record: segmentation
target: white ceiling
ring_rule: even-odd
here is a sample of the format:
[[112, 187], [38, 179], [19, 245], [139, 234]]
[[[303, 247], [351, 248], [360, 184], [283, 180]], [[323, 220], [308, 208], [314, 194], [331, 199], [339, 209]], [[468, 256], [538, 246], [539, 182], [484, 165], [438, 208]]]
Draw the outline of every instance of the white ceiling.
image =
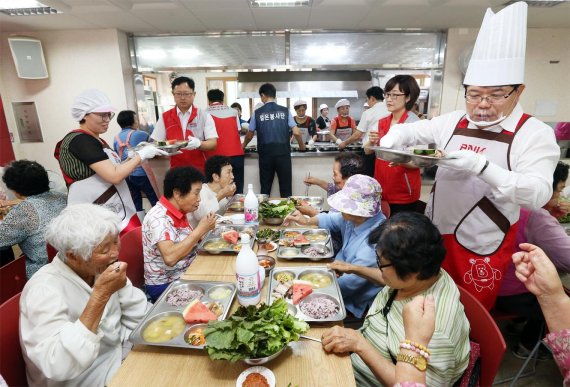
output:
[[[46, 30], [114, 28], [136, 34], [191, 33], [231, 31], [247, 31], [292, 29], [313, 30], [323, 29], [332, 30], [358, 30], [396, 28], [415, 28], [443, 30], [454, 27], [479, 28], [486, 8], [491, 6], [496, 12], [508, 0], [314, 0], [311, 8], [281, 8], [277, 9], [249, 8], [247, 0], [41, 0], [45, 4], [64, 10], [63, 14], [40, 16], [10, 16], [0, 13], [0, 32], [18, 32]], [[529, 8], [528, 27], [533, 28], [570, 28], [570, 2], [552, 8], [538, 7]]]

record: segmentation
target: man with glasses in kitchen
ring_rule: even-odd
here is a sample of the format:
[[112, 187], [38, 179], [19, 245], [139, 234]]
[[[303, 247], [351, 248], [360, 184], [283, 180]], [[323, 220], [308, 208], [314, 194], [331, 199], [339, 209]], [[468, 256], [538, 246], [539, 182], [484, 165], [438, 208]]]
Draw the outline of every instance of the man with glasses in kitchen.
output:
[[521, 2], [509, 6], [496, 14], [488, 9], [482, 24], [464, 80], [466, 111], [457, 111], [427, 120], [394, 126], [390, 132], [381, 139], [379, 146], [398, 149], [408, 145], [434, 143], [444, 154], [425, 212], [438, 227], [443, 236], [447, 253], [443, 266], [459, 285], [471, 292], [489, 309], [493, 307], [506, 269], [514, 252], [520, 206], [532, 209], [540, 208], [548, 202], [552, 194], [552, 178], [559, 156], [559, 151], [552, 128], [525, 113], [518, 102], [523, 91], [526, 35], [527, 3]]
[[178, 77], [172, 81], [171, 86], [176, 105], [175, 107], [163, 113], [159, 119], [151, 136], [156, 141], [164, 141], [171, 140], [188, 141], [187, 146], [181, 150], [183, 154], [171, 156], [170, 161], [171, 168], [178, 166], [193, 166], [203, 173], [206, 158], [204, 151], [210, 151], [216, 149], [218, 136], [213, 118], [208, 112], [193, 105], [196, 93], [193, 79], [186, 77]]

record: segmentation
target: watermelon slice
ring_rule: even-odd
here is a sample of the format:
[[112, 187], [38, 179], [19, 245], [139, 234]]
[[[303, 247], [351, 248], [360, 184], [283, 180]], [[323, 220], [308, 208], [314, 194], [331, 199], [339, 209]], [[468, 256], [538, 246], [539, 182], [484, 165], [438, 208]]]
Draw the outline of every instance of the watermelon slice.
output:
[[213, 312], [209, 310], [207, 306], [197, 299], [195, 299], [183, 310], [183, 317], [185, 321], [189, 324], [200, 323], [206, 323], [212, 320], [217, 320], [217, 316]]
[[293, 284], [292, 289], [292, 294], [293, 304], [297, 305], [300, 301], [312, 293], [312, 285], [307, 283], [302, 283], [298, 282]]
[[234, 230], [230, 230], [230, 231], [223, 232], [221, 235], [223, 239], [230, 243], [231, 245], [237, 244], [239, 238], [239, 234], [238, 232]]
[[296, 235], [293, 242], [294, 246], [300, 246], [309, 245], [310, 243], [306, 237], [302, 234]]

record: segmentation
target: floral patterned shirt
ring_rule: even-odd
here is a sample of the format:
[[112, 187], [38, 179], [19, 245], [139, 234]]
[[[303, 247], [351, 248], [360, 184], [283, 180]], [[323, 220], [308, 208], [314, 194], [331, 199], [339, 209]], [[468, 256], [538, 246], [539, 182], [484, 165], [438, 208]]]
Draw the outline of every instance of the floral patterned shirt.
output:
[[195, 255], [191, 254], [182, 259], [173, 266], [168, 266], [164, 261], [158, 248], [158, 242], [170, 240], [176, 243], [181, 241], [191, 234], [192, 229], [185, 214], [176, 209], [163, 195], [159, 201], [146, 215], [143, 222], [142, 230], [144, 261], [144, 268], [145, 284], [150, 285], [160, 285], [170, 283], [180, 278], [193, 261]]
[[26, 273], [28, 279], [48, 261], [46, 248], [45, 231], [48, 224], [54, 218], [66, 207], [66, 195], [55, 191], [48, 191], [40, 194], [28, 196], [25, 200], [14, 206], [2, 221], [0, 221], [0, 247], [6, 247], [18, 244], [26, 257]]
[[549, 334], [545, 337], [544, 341], [550, 348], [553, 354], [555, 360], [564, 378], [564, 387], [570, 387], [570, 329], [563, 329], [563, 330]]

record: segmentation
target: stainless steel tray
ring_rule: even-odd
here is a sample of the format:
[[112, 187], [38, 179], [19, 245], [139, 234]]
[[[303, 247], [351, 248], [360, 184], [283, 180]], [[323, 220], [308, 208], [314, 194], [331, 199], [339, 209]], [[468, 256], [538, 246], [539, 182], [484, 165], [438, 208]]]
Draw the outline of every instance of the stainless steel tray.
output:
[[437, 164], [441, 160], [447, 157], [437, 157], [433, 156], [421, 155], [414, 154], [412, 150], [398, 150], [377, 146], [369, 148], [375, 152], [377, 157], [383, 160], [391, 162], [400, 163], [411, 163], [419, 167], [430, 167]]
[[217, 249], [218, 250], [207, 249], [206, 245], [212, 241], [219, 238], [222, 239], [221, 234], [226, 231], [235, 230], [240, 234], [249, 230], [250, 238], [250, 247], [254, 248], [253, 247], [255, 237], [258, 227], [257, 225], [232, 225], [218, 224], [215, 229], [206, 234], [200, 243], [197, 249], [199, 253], [217, 254], [226, 253], [238, 253], [240, 248], [235, 246], [241, 246], [239, 240], [237, 244], [233, 245], [230, 244], [229, 247]]
[[[236, 194], [230, 200], [225, 208], [228, 211], [239, 212], [243, 212], [244, 210], [244, 206], [245, 194]], [[268, 200], [269, 196], [265, 194], [256, 194], [259, 203], [261, 203], [267, 200]]]
[[[326, 234], [326, 238], [321, 241], [310, 241], [311, 245], [296, 247], [291, 247], [283, 245], [280, 242], [277, 252], [277, 258], [290, 260], [291, 259], [307, 259], [315, 261], [332, 258], [334, 255], [333, 247], [329, 231], [325, 229], [313, 229], [291, 228], [281, 230], [280, 241], [287, 238], [287, 233], [300, 233], [306, 236], [309, 234]], [[314, 244], [319, 246], [324, 245], [326, 252], [322, 255], [316, 257], [305, 254], [304, 250], [309, 247], [315, 247]]]
[[[203, 295], [199, 300], [206, 303], [218, 302], [224, 310], [217, 320], [225, 319], [230, 309], [236, 293], [236, 286], [234, 283], [213, 281], [197, 281], [177, 280], [170, 284], [148, 313], [130, 335], [129, 340], [134, 344], [141, 344], [159, 346], [201, 349], [205, 346], [195, 346], [188, 344], [185, 340], [185, 336], [188, 331], [201, 324], [185, 324], [183, 331], [171, 340], [163, 342], [152, 342], [146, 341], [143, 337], [143, 331], [151, 321], [160, 315], [169, 314], [182, 316], [183, 310], [191, 300], [183, 306], [175, 306], [171, 305], [167, 302], [168, 294], [180, 287], [187, 287], [193, 290], [199, 289], [203, 290]], [[222, 299], [215, 299], [210, 297], [210, 292], [219, 287], [225, 287], [230, 290], [230, 294], [226, 297]]]
[[324, 201], [324, 198], [319, 196], [290, 196], [289, 199], [292, 200], [296, 201], [298, 200], [305, 201], [310, 205], [316, 209], [320, 211], [322, 210]]
[[[290, 313], [307, 322], [331, 322], [340, 321], [346, 318], [346, 311], [336, 275], [334, 271], [323, 266], [304, 266], [302, 267], [285, 267], [272, 269], [271, 277], [267, 279], [270, 281], [267, 297], [267, 303], [270, 304], [275, 300], [272, 296], [273, 289], [279, 283], [275, 278], [279, 273], [286, 272], [292, 273], [295, 279], [300, 279], [303, 273], [322, 273], [330, 276], [331, 280], [330, 286], [319, 288], [313, 288], [313, 292], [297, 305], [293, 304], [292, 299], [284, 298], [288, 304]], [[321, 319], [314, 318], [303, 313], [302, 309], [302, 305], [316, 297], [323, 297], [328, 298], [336, 302], [339, 307], [338, 312], [334, 315], [327, 318]]]

